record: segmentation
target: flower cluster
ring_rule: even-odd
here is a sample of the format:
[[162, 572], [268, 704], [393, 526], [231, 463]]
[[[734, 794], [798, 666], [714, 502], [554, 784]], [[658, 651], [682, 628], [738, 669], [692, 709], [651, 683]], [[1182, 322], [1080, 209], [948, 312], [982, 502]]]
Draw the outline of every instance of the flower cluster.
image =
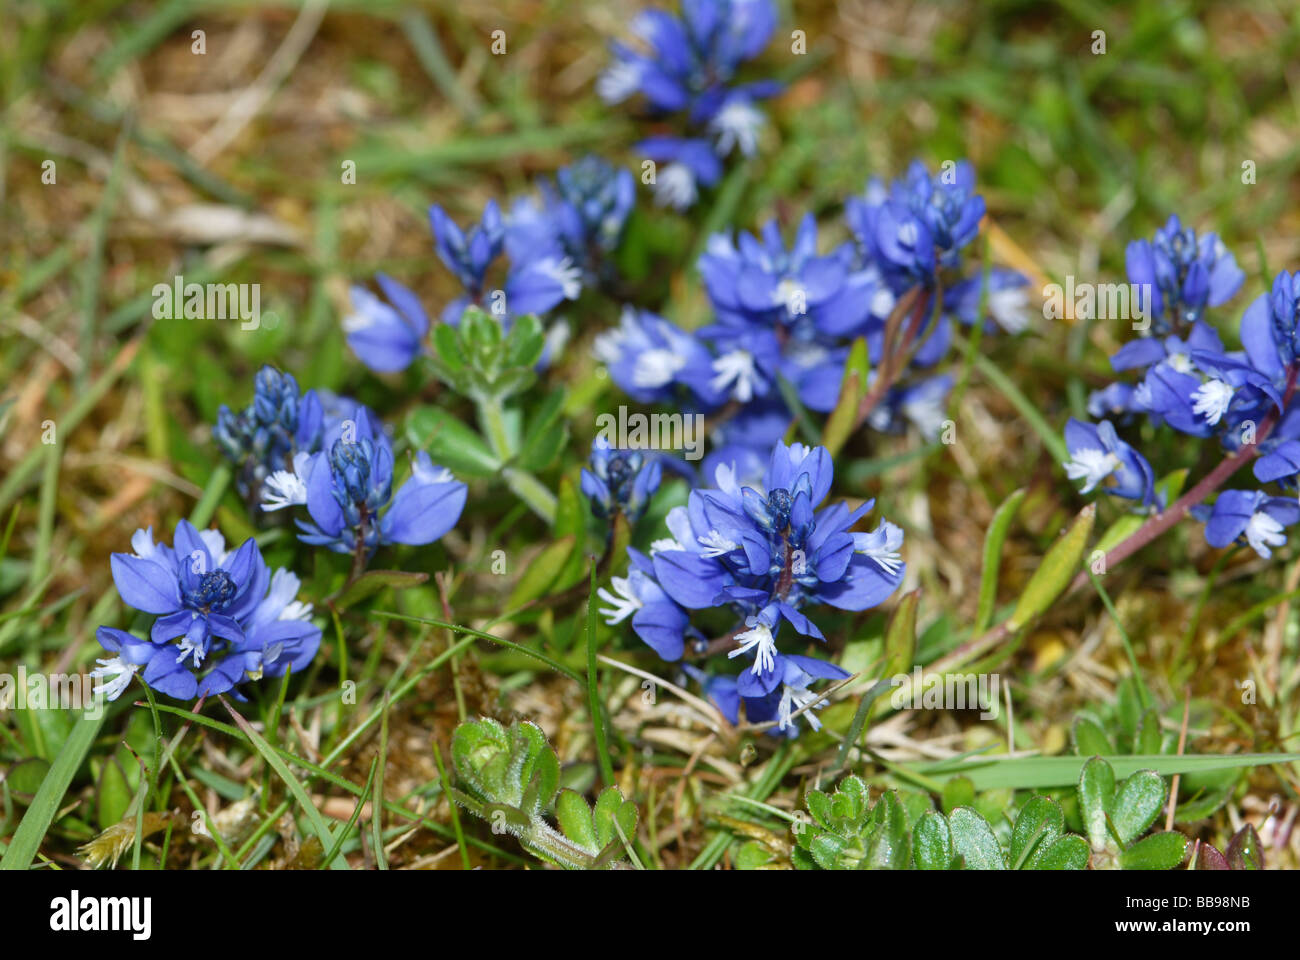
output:
[[[770, 444], [783, 435], [792, 417], [780, 384], [787, 383], [807, 410], [829, 412], [837, 405], [851, 344], [861, 337], [867, 346], [874, 378], [885, 359], [903, 355], [905, 364], [922, 371], [935, 367], [950, 350], [952, 322], [975, 324], [983, 299], [988, 322], [1014, 333], [1028, 325], [1028, 279], [1013, 271], [993, 268], [986, 275], [962, 276], [961, 250], [975, 237], [985, 204], [974, 191], [971, 168], [963, 161], [932, 176], [918, 163], [888, 189], [874, 180], [864, 196], [850, 198], [845, 209], [856, 240], [819, 253], [817, 223], [807, 214], [788, 245], [775, 221], [767, 223], [757, 236], [745, 232], [711, 237], [698, 265], [716, 320], [691, 334], [646, 311], [626, 310], [619, 327], [596, 338], [595, 352], [622, 390], [641, 402], [675, 402], [685, 408], [712, 411], [730, 403], [738, 408], [717, 431], [723, 449], [705, 465], [726, 462], [760, 468]], [[876, 430], [898, 432], [910, 424], [932, 439], [942, 427], [951, 377], [926, 375], [908, 382], [893, 376], [867, 421]], [[909, 290], [919, 293], [914, 315], [901, 319], [905, 334], [891, 328], [891, 316]]]
[[262, 509], [272, 511], [296, 505], [305, 505], [310, 521], [297, 520], [301, 541], [343, 553], [372, 553], [378, 546], [395, 543], [418, 545], [433, 543], [449, 531], [458, 521], [466, 501], [467, 487], [447, 470], [434, 465], [425, 451], [419, 451], [413, 460], [410, 477], [393, 492], [394, 458], [390, 440], [367, 407], [358, 407], [355, 420], [346, 422], [337, 437], [330, 437], [318, 453], [296, 455], [292, 470], [278, 471], [267, 480]]
[[695, 204], [700, 186], [715, 186], [722, 174], [722, 160], [735, 150], [748, 157], [756, 151], [758, 136], [766, 120], [756, 103], [779, 93], [782, 85], [773, 81], [736, 83], [739, 66], [761, 54], [776, 25], [776, 10], [771, 0], [683, 0], [680, 17], [656, 8], [640, 12], [631, 24], [636, 46], [612, 42], [613, 61], [597, 81], [597, 93], [608, 103], [619, 103], [640, 93], [657, 116], [679, 115], [687, 136], [654, 136], [642, 141], [637, 149], [651, 161], [665, 166], [655, 174], [656, 203], [683, 210]]
[[598, 518], [605, 519], [617, 512], [623, 513], [630, 523], [635, 523], [641, 516], [662, 479], [662, 465], [651, 451], [615, 449], [602, 434], [593, 441], [589, 463], [590, 470], [584, 468], [581, 473], [581, 489], [590, 501], [593, 512]]
[[320, 397], [313, 390], [300, 395], [296, 378], [265, 365], [256, 373], [253, 400], [243, 411], [235, 412], [221, 404], [213, 435], [224, 455], [239, 468], [237, 481], [241, 495], [255, 499], [260, 496], [263, 484], [271, 473], [289, 468], [295, 455], [301, 451], [309, 452], [319, 447], [325, 415]]
[[873, 508], [870, 500], [853, 510], [842, 501], [817, 509], [830, 491], [834, 467], [826, 448], [776, 443], [759, 486], [740, 485], [729, 465], [717, 469], [716, 488], [692, 490], [686, 506], [673, 508], [666, 520], [671, 536], [655, 542], [649, 555], [629, 547], [629, 574], [597, 592], [606, 605], [600, 612], [611, 625], [629, 619], [637, 636], [667, 661], [679, 661], [687, 652], [702, 653], [710, 650], [708, 640], [691, 623], [691, 612], [722, 608], [735, 617], [736, 627], [725, 637], [736, 642], [728, 658], [746, 658], [747, 666], [737, 677], [710, 676], [691, 668], [726, 715], [736, 723], [741, 702], [750, 723], [776, 722], [778, 731], [794, 735], [793, 712], [806, 708], [810, 725], [819, 726], [810, 709], [821, 699], [807, 689], [815, 679], [848, 677], [843, 669], [819, 659], [780, 652], [776, 642], [783, 624], [801, 636], [821, 641], [826, 637], [804, 610], [821, 605], [858, 612], [880, 604], [899, 586], [905, 569], [899, 553], [903, 538], [901, 529], [885, 520], [872, 532], [852, 532], [852, 527]]
[[151, 688], [181, 701], [228, 692], [247, 681], [302, 670], [314, 657], [321, 640], [321, 629], [310, 622], [312, 606], [298, 601], [299, 577], [286, 569], [269, 570], [252, 538], [229, 552], [219, 531], [198, 529], [182, 520], [175, 530], [174, 546], [154, 542], [152, 529], [137, 530], [131, 540], [133, 553], [113, 553], [111, 560], [113, 578], [124, 604], [155, 617], [146, 640], [119, 629], [101, 626], [96, 637], [109, 656], [91, 674], [100, 681], [94, 690], [116, 700], [137, 674]]
[[[1222, 306], [1238, 292], [1246, 276], [1215, 234], [1198, 235], [1173, 215], [1151, 240], [1133, 241], [1126, 252], [1128, 278], [1138, 292], [1138, 308], [1151, 333], [1125, 343], [1110, 359], [1116, 372], [1135, 372], [1137, 383], [1118, 381], [1089, 396], [1089, 413], [1101, 421], [1094, 425], [1071, 419], [1064, 434], [1071, 459], [1064, 465], [1069, 478], [1083, 481], [1081, 493], [1101, 488], [1114, 496], [1134, 500], [1144, 509], [1165, 507], [1156, 490], [1154, 471], [1142, 454], [1120, 438], [1110, 417], [1122, 424], [1144, 416], [1153, 426], [1200, 438], [1215, 438], [1229, 454], [1250, 446], [1255, 454], [1253, 469], [1256, 480], [1295, 492], [1300, 471], [1300, 410], [1291, 404], [1297, 369], [1296, 339], [1300, 274], [1279, 274], [1270, 293], [1261, 295], [1246, 309], [1238, 328], [1243, 350], [1230, 352], [1206, 317], [1207, 308]], [[1300, 511], [1293, 497], [1280, 497], [1258, 490], [1223, 490], [1212, 504], [1195, 504], [1190, 512], [1206, 524], [1206, 540], [1215, 547], [1244, 542], [1265, 558], [1286, 539], [1281, 530], [1300, 519]]]
[[[508, 330], [514, 318], [530, 314], [543, 315], [578, 297], [585, 283], [595, 282], [602, 257], [616, 246], [636, 197], [632, 175], [592, 156], [559, 171], [554, 182], [541, 183], [541, 198], [519, 197], [505, 216], [495, 201], [488, 202], [479, 222], [465, 231], [436, 203], [428, 211], [437, 256], [459, 281], [464, 293], [446, 304], [440, 320], [455, 327], [468, 306], [478, 306], [499, 319]], [[401, 372], [426, 350], [430, 320], [415, 293], [387, 275], [376, 276], [382, 297], [359, 285], [351, 289], [352, 312], [342, 321], [349, 345], [366, 367], [379, 372]], [[568, 335], [568, 326], [561, 320], [550, 328], [543, 366], [561, 350]]]

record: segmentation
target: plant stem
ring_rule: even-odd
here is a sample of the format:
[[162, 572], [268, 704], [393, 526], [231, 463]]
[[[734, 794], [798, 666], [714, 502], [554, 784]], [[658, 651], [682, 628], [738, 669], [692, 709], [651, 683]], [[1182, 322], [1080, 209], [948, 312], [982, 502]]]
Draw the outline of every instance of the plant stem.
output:
[[[1260, 426], [1254, 443], [1244, 445], [1227, 457], [1199, 482], [1164, 511], [1152, 517], [1131, 535], [1105, 554], [1103, 569], [1108, 570], [1145, 546], [1185, 518], [1191, 509], [1216, 490], [1258, 453], [1259, 447], [1273, 430], [1279, 418], [1278, 410], [1274, 407], [1266, 416]], [[1300, 363], [1293, 363], [1289, 371], [1281, 407], [1284, 411], [1295, 393]], [[1088, 583], [1088, 571], [1081, 571], [1068, 587], [1071, 593]]]

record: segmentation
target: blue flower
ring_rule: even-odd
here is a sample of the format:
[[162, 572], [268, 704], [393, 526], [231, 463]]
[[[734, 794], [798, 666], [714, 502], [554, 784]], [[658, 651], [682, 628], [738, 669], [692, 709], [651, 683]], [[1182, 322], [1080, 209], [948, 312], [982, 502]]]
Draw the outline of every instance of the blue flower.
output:
[[96, 690], [115, 700], [137, 672], [151, 688], [181, 700], [223, 693], [248, 679], [282, 675], [287, 668], [300, 669], [313, 658], [320, 642], [320, 629], [310, 623], [311, 606], [296, 601], [299, 579], [285, 570], [269, 571], [254, 540], [249, 539], [235, 551], [226, 551], [224, 538], [216, 530], [197, 531], [188, 521], [181, 521], [175, 532], [173, 548], [153, 541], [152, 529], [138, 530], [132, 539], [133, 553], [114, 553], [111, 558], [112, 575], [122, 600], [129, 606], [156, 617], [147, 642], [114, 628], [100, 627], [97, 636], [104, 649], [115, 656], [102, 660], [92, 675], [101, 681]]
[[776, 24], [776, 10], [770, 0], [685, 0], [680, 18], [662, 10], [644, 10], [631, 26], [640, 49], [616, 42], [611, 45], [614, 60], [597, 81], [597, 93], [608, 103], [618, 103], [640, 93], [659, 114], [682, 113], [689, 137], [664, 136], [644, 140], [638, 147], [650, 160], [668, 165], [655, 176], [656, 201], [682, 210], [694, 204], [700, 185], [712, 186], [722, 176], [720, 159], [736, 151], [746, 156], [756, 153], [758, 136], [767, 120], [756, 102], [779, 93], [782, 85], [769, 81], [742, 84], [733, 82], [739, 66], [762, 52]]
[[1158, 230], [1151, 241], [1142, 239], [1131, 241], [1125, 254], [1129, 281], [1144, 291], [1143, 304], [1149, 298], [1152, 318], [1158, 331], [1194, 323], [1200, 319], [1206, 307], [1221, 305], [1237, 293], [1245, 277], [1232, 255], [1213, 232], [1199, 238], [1191, 228], [1184, 228], [1176, 215], [1171, 215], [1165, 226]]
[[[1011, 335], [1023, 332], [1030, 325], [1030, 280], [1018, 271], [997, 267], [989, 267], [985, 308], [989, 320]], [[944, 308], [968, 327], [976, 322], [981, 296], [981, 275], [977, 274], [961, 281], [944, 291]]]
[[928, 287], [934, 284], [938, 267], [956, 268], [960, 263], [960, 250], [974, 238], [985, 211], [984, 199], [976, 194], [973, 167], [965, 160], [945, 166], [937, 176], [932, 176], [918, 160], [913, 162], [904, 178], [894, 181], [887, 189], [878, 179], [869, 183], [865, 196], [851, 197], [846, 203], [846, 217], [866, 256], [877, 265], [899, 293], [919, 283]]
[[1300, 271], [1289, 274], [1283, 271], [1276, 276], [1270, 293], [1260, 295], [1247, 309], [1243, 315], [1240, 330], [1243, 347], [1255, 368], [1275, 381], [1284, 380], [1286, 371], [1300, 355]]
[[593, 344], [593, 355], [605, 364], [612, 379], [626, 393], [638, 402], [647, 403], [675, 400], [683, 388], [693, 394], [698, 402], [710, 407], [721, 402], [724, 396], [710, 385], [714, 375], [711, 355], [702, 343], [670, 322], [648, 311], [625, 306], [619, 327], [598, 334]]
[[541, 183], [541, 198], [523, 197], [516, 200], [507, 219], [506, 250], [513, 261], [522, 262], [537, 259], [545, 252], [560, 262], [565, 258], [581, 266], [588, 278], [595, 277], [596, 253], [608, 253], [617, 246], [626, 220], [635, 202], [635, 182], [629, 170], [615, 168], [599, 157], [589, 156], [557, 171], [554, 182]]
[[584, 468], [581, 473], [581, 489], [590, 500], [594, 514], [601, 519], [610, 517], [616, 511], [622, 512], [630, 523], [635, 523], [641, 516], [662, 479], [662, 467], [658, 458], [640, 450], [620, 450], [613, 448], [606, 437], [599, 435], [593, 441], [590, 458], [590, 471]]
[[262, 484], [271, 473], [289, 468], [296, 452], [314, 450], [318, 446], [325, 421], [321, 399], [314, 390], [300, 395], [295, 377], [264, 365], [256, 375], [253, 401], [243, 410], [237, 413], [224, 404], [219, 408], [217, 423], [213, 427], [213, 436], [225, 456], [240, 469], [237, 484], [243, 496], [253, 498], [260, 496]]
[[1118, 437], [1112, 424], [1105, 420], [1096, 425], [1070, 418], [1065, 429], [1065, 439], [1071, 460], [1063, 464], [1069, 479], [1085, 481], [1079, 492], [1087, 493], [1104, 484], [1107, 492], [1119, 497], [1137, 500], [1145, 507], [1154, 501], [1154, 474], [1147, 460], [1132, 447]]
[[776, 443], [759, 487], [739, 485], [727, 463], [717, 467], [717, 488], [692, 490], [686, 506], [672, 509], [666, 521], [671, 537], [656, 541], [650, 557], [629, 548], [630, 577], [613, 584], [619, 595], [600, 594], [611, 605], [604, 613], [612, 624], [631, 616], [634, 632], [667, 660], [682, 657], [687, 637], [700, 638], [689, 624], [689, 610], [727, 608], [739, 621], [730, 636], [737, 642], [728, 659], [743, 658], [749, 663], [735, 687], [752, 722], [781, 717], [783, 699], [787, 728], [790, 709], [817, 702], [806, 689], [813, 678], [848, 675], [829, 665], [810, 666], [779, 651], [776, 641], [784, 623], [799, 635], [824, 641], [823, 633], [803, 610], [820, 605], [859, 612], [879, 604], [900, 585], [905, 568], [900, 556], [902, 530], [886, 521], [869, 534], [851, 530], [873, 506], [871, 500], [854, 509], [842, 502], [819, 508], [833, 481], [833, 465], [826, 449]]
[[327, 449], [298, 461], [292, 481], [282, 483], [277, 500], [264, 505], [265, 510], [304, 503], [312, 521], [297, 520], [302, 541], [346, 554], [361, 549], [368, 553], [385, 544], [427, 545], [443, 537], [457, 522], [466, 502], [467, 487], [444, 468], [435, 466], [424, 450], [415, 455], [410, 478], [393, 493], [394, 462], [390, 441], [363, 407], [350, 434], [335, 440]]
[[415, 293], [381, 272], [376, 278], [388, 301], [382, 300], [360, 285], [350, 288], [353, 312], [342, 321], [348, 344], [367, 367], [379, 373], [398, 372], [407, 368], [424, 349], [424, 339], [429, 329], [429, 320]]
[[1295, 524], [1300, 518], [1300, 505], [1295, 498], [1271, 496], [1257, 490], [1226, 490], [1219, 494], [1212, 508], [1201, 505], [1192, 509], [1193, 515], [1205, 522], [1205, 538], [1211, 546], [1222, 548], [1235, 542], [1247, 544], [1261, 557], [1266, 559], [1271, 556], [1271, 549], [1287, 542], [1282, 528]]

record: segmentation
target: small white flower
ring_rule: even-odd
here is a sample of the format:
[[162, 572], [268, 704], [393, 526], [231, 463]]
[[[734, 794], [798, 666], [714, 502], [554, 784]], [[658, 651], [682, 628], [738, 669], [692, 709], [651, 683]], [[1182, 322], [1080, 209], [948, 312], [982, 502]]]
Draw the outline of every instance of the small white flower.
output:
[[707, 535], [697, 537], [697, 541], [706, 548], [701, 555], [707, 558], [714, 558], [719, 557], [739, 548], [739, 544], [721, 535], [716, 529], [711, 529]]
[[755, 364], [753, 355], [747, 351], [736, 349], [722, 355], [715, 359], [712, 364], [715, 375], [709, 383], [714, 390], [730, 390], [735, 399], [742, 403], [747, 403], [753, 398], [756, 378]]
[[854, 551], [872, 559], [889, 575], [896, 575], [903, 565], [899, 549], [903, 542], [904, 536], [902, 528], [885, 519], [877, 529], [869, 533], [854, 533]]
[[632, 378], [634, 385], [641, 388], [652, 389], [664, 386], [671, 382], [676, 374], [686, 363], [686, 358], [668, 349], [659, 348], [644, 351], [637, 356]]
[[1280, 546], [1286, 543], [1282, 524], [1266, 512], [1260, 511], [1251, 516], [1244, 531], [1248, 544], [1263, 558], [1268, 559], [1271, 555], [1270, 547]]
[[574, 265], [572, 259], [567, 257], [561, 259], [549, 257], [537, 262], [537, 268], [560, 284], [565, 298], [571, 300], [577, 299], [581, 292], [581, 282], [582, 272], [580, 268]]
[[300, 451], [294, 458], [294, 471], [278, 470], [271, 473], [263, 483], [261, 507], [265, 512], [272, 512], [287, 507], [306, 504], [307, 500], [306, 472], [309, 455]]
[[710, 129], [717, 137], [716, 143], [719, 154], [725, 156], [737, 145], [744, 156], [752, 156], [757, 150], [758, 133], [765, 123], [765, 116], [745, 98], [733, 98], [720, 110], [710, 122]]
[[625, 60], [615, 60], [599, 77], [596, 84], [596, 90], [601, 99], [608, 103], [616, 103], [628, 98], [636, 92], [640, 85], [642, 72], [639, 63]]
[[608, 625], [614, 625], [620, 623], [644, 605], [631, 588], [630, 578], [612, 577], [611, 583], [617, 595], [611, 593], [604, 587], [598, 589], [597, 596], [610, 606], [598, 611]]
[[728, 658], [733, 658], [754, 650], [755, 659], [752, 671], [756, 676], [774, 669], [776, 648], [773, 635], [770, 628], [765, 624], [752, 617], [745, 622], [752, 629], [739, 633], [736, 638], [740, 645], [728, 654]]
[[206, 653], [202, 644], [195, 644], [188, 635], [182, 637], [178, 645], [178, 655], [175, 662], [180, 663], [188, 657], [192, 657], [194, 669], [199, 668]]
[[1074, 453], [1072, 459], [1063, 464], [1067, 475], [1071, 480], [1084, 479], [1086, 484], [1080, 489], [1080, 493], [1088, 493], [1120, 467], [1121, 463], [1117, 455], [1095, 448], [1081, 448]]
[[1195, 413], [1204, 414], [1209, 425], [1216, 425], [1228, 409], [1235, 392], [1233, 387], [1221, 380], [1209, 379], [1190, 395], [1194, 403], [1193, 409]]
[[1018, 286], [989, 291], [987, 298], [988, 311], [996, 323], [1010, 334], [1018, 334], [1028, 327], [1030, 320], [1029, 306], [1030, 302], [1028, 287]]
[[828, 701], [812, 691], [791, 686], [787, 684], [783, 686], [782, 696], [778, 710], [778, 728], [783, 731], [794, 722], [792, 714], [807, 707], [803, 714], [814, 731], [821, 730], [821, 722], [812, 711], [828, 706]]
[[678, 210], [685, 210], [693, 204], [698, 196], [694, 173], [684, 163], [672, 162], [659, 171], [655, 183], [655, 201], [657, 206], [668, 206]]
[[97, 695], [102, 693], [110, 701], [116, 700], [127, 687], [133, 677], [139, 669], [138, 665], [125, 662], [119, 656], [108, 659], [97, 659], [98, 667], [90, 672], [89, 677], [102, 681], [93, 687], [93, 694]]

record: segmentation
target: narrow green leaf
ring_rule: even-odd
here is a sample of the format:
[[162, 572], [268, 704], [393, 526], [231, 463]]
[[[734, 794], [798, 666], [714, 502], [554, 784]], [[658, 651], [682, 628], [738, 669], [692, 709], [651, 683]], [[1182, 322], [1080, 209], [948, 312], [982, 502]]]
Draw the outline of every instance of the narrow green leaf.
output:
[[1000, 565], [1003, 548], [1011, 524], [1015, 519], [1027, 493], [1026, 488], [1019, 488], [1011, 493], [996, 510], [986, 533], [983, 552], [983, 564], [976, 616], [972, 630], [977, 635], [985, 631], [991, 623], [995, 607]]
[[1012, 633], [1024, 626], [1047, 610], [1066, 587], [1080, 568], [1094, 522], [1096, 509], [1094, 504], [1089, 504], [1082, 510], [1069, 530], [1050, 548], [1024, 590], [1008, 625]]

